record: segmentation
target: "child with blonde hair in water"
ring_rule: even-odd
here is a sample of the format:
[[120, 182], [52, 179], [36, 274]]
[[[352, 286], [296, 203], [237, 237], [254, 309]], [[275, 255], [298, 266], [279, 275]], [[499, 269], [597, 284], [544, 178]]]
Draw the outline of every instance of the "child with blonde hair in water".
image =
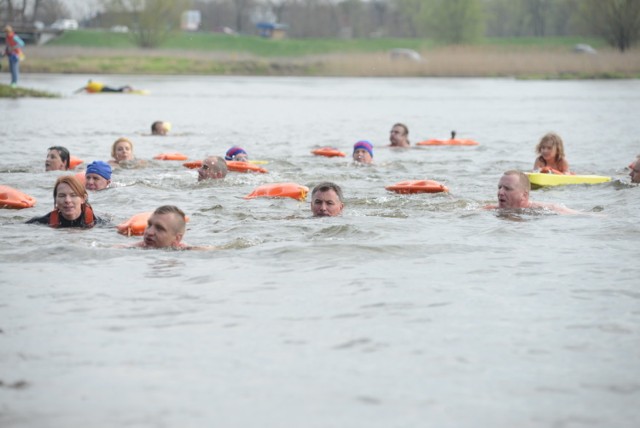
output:
[[539, 156], [536, 159], [533, 168], [535, 171], [539, 170], [542, 172], [553, 172], [563, 174], [571, 174], [568, 163], [565, 158], [563, 142], [560, 136], [556, 133], [550, 132], [543, 136], [535, 148], [536, 152]]

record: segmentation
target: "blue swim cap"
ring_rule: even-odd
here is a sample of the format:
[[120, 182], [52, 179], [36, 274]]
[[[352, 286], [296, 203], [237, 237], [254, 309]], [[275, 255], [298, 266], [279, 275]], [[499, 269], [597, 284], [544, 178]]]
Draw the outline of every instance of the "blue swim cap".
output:
[[85, 175], [90, 173], [97, 174], [101, 176], [107, 180], [111, 179], [112, 170], [111, 166], [107, 163], [102, 161], [94, 161], [88, 165], [86, 170]]
[[247, 152], [243, 149], [239, 147], [235, 146], [226, 151], [225, 160], [232, 161], [237, 155], [242, 154], [247, 154]]
[[354, 146], [354, 154], [357, 149], [362, 149], [366, 150], [373, 158], [373, 144], [366, 140], [362, 140], [357, 142]]

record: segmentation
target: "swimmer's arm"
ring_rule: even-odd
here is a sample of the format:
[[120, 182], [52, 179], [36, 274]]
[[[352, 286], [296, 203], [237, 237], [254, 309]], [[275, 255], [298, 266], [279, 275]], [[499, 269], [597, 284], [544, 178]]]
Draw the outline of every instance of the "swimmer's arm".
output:
[[530, 208], [541, 208], [550, 210], [555, 212], [559, 214], [571, 214], [569, 215], [583, 214], [582, 212], [568, 208], [558, 204], [550, 203], [532, 202]]
[[541, 158], [537, 158], [534, 163], [533, 169], [534, 171], [539, 170], [545, 166], [541, 160], [539, 159]]

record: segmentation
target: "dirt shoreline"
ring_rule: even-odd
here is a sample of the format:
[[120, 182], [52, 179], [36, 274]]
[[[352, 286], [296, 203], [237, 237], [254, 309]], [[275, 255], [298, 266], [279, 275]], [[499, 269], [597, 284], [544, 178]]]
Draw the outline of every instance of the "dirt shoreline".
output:
[[347, 76], [360, 77], [501, 77], [505, 76], [532, 78], [640, 78], [640, 49], [635, 49], [622, 54], [613, 50], [604, 50], [594, 55], [555, 49], [533, 49], [513, 48], [509, 49], [481, 46], [449, 47], [423, 53], [423, 60], [417, 61], [406, 58], [393, 58], [387, 53], [361, 54], [331, 54], [300, 57], [274, 58], [257, 57], [249, 54], [212, 51], [194, 51], [179, 49], [134, 49], [92, 48], [62, 46], [39, 46], [27, 48], [27, 60], [21, 65], [23, 72], [56, 73], [122, 74], [146, 74], [257, 75]]

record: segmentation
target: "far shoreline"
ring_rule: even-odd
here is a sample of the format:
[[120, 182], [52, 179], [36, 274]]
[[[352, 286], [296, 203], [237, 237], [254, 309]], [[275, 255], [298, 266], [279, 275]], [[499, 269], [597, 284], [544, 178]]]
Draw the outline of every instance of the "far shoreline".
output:
[[22, 73], [170, 75], [211, 75], [365, 77], [508, 77], [526, 79], [640, 79], [640, 49], [633, 49], [623, 54], [611, 49], [592, 54], [578, 53], [557, 48], [535, 49], [511, 48], [507, 49], [490, 46], [450, 46], [421, 52], [423, 58], [420, 62], [405, 58], [394, 59], [387, 53], [371, 53], [310, 55], [301, 57], [269, 58], [226, 52], [171, 49], [105, 48], [45, 45], [26, 47], [27, 60], [20, 65]]

